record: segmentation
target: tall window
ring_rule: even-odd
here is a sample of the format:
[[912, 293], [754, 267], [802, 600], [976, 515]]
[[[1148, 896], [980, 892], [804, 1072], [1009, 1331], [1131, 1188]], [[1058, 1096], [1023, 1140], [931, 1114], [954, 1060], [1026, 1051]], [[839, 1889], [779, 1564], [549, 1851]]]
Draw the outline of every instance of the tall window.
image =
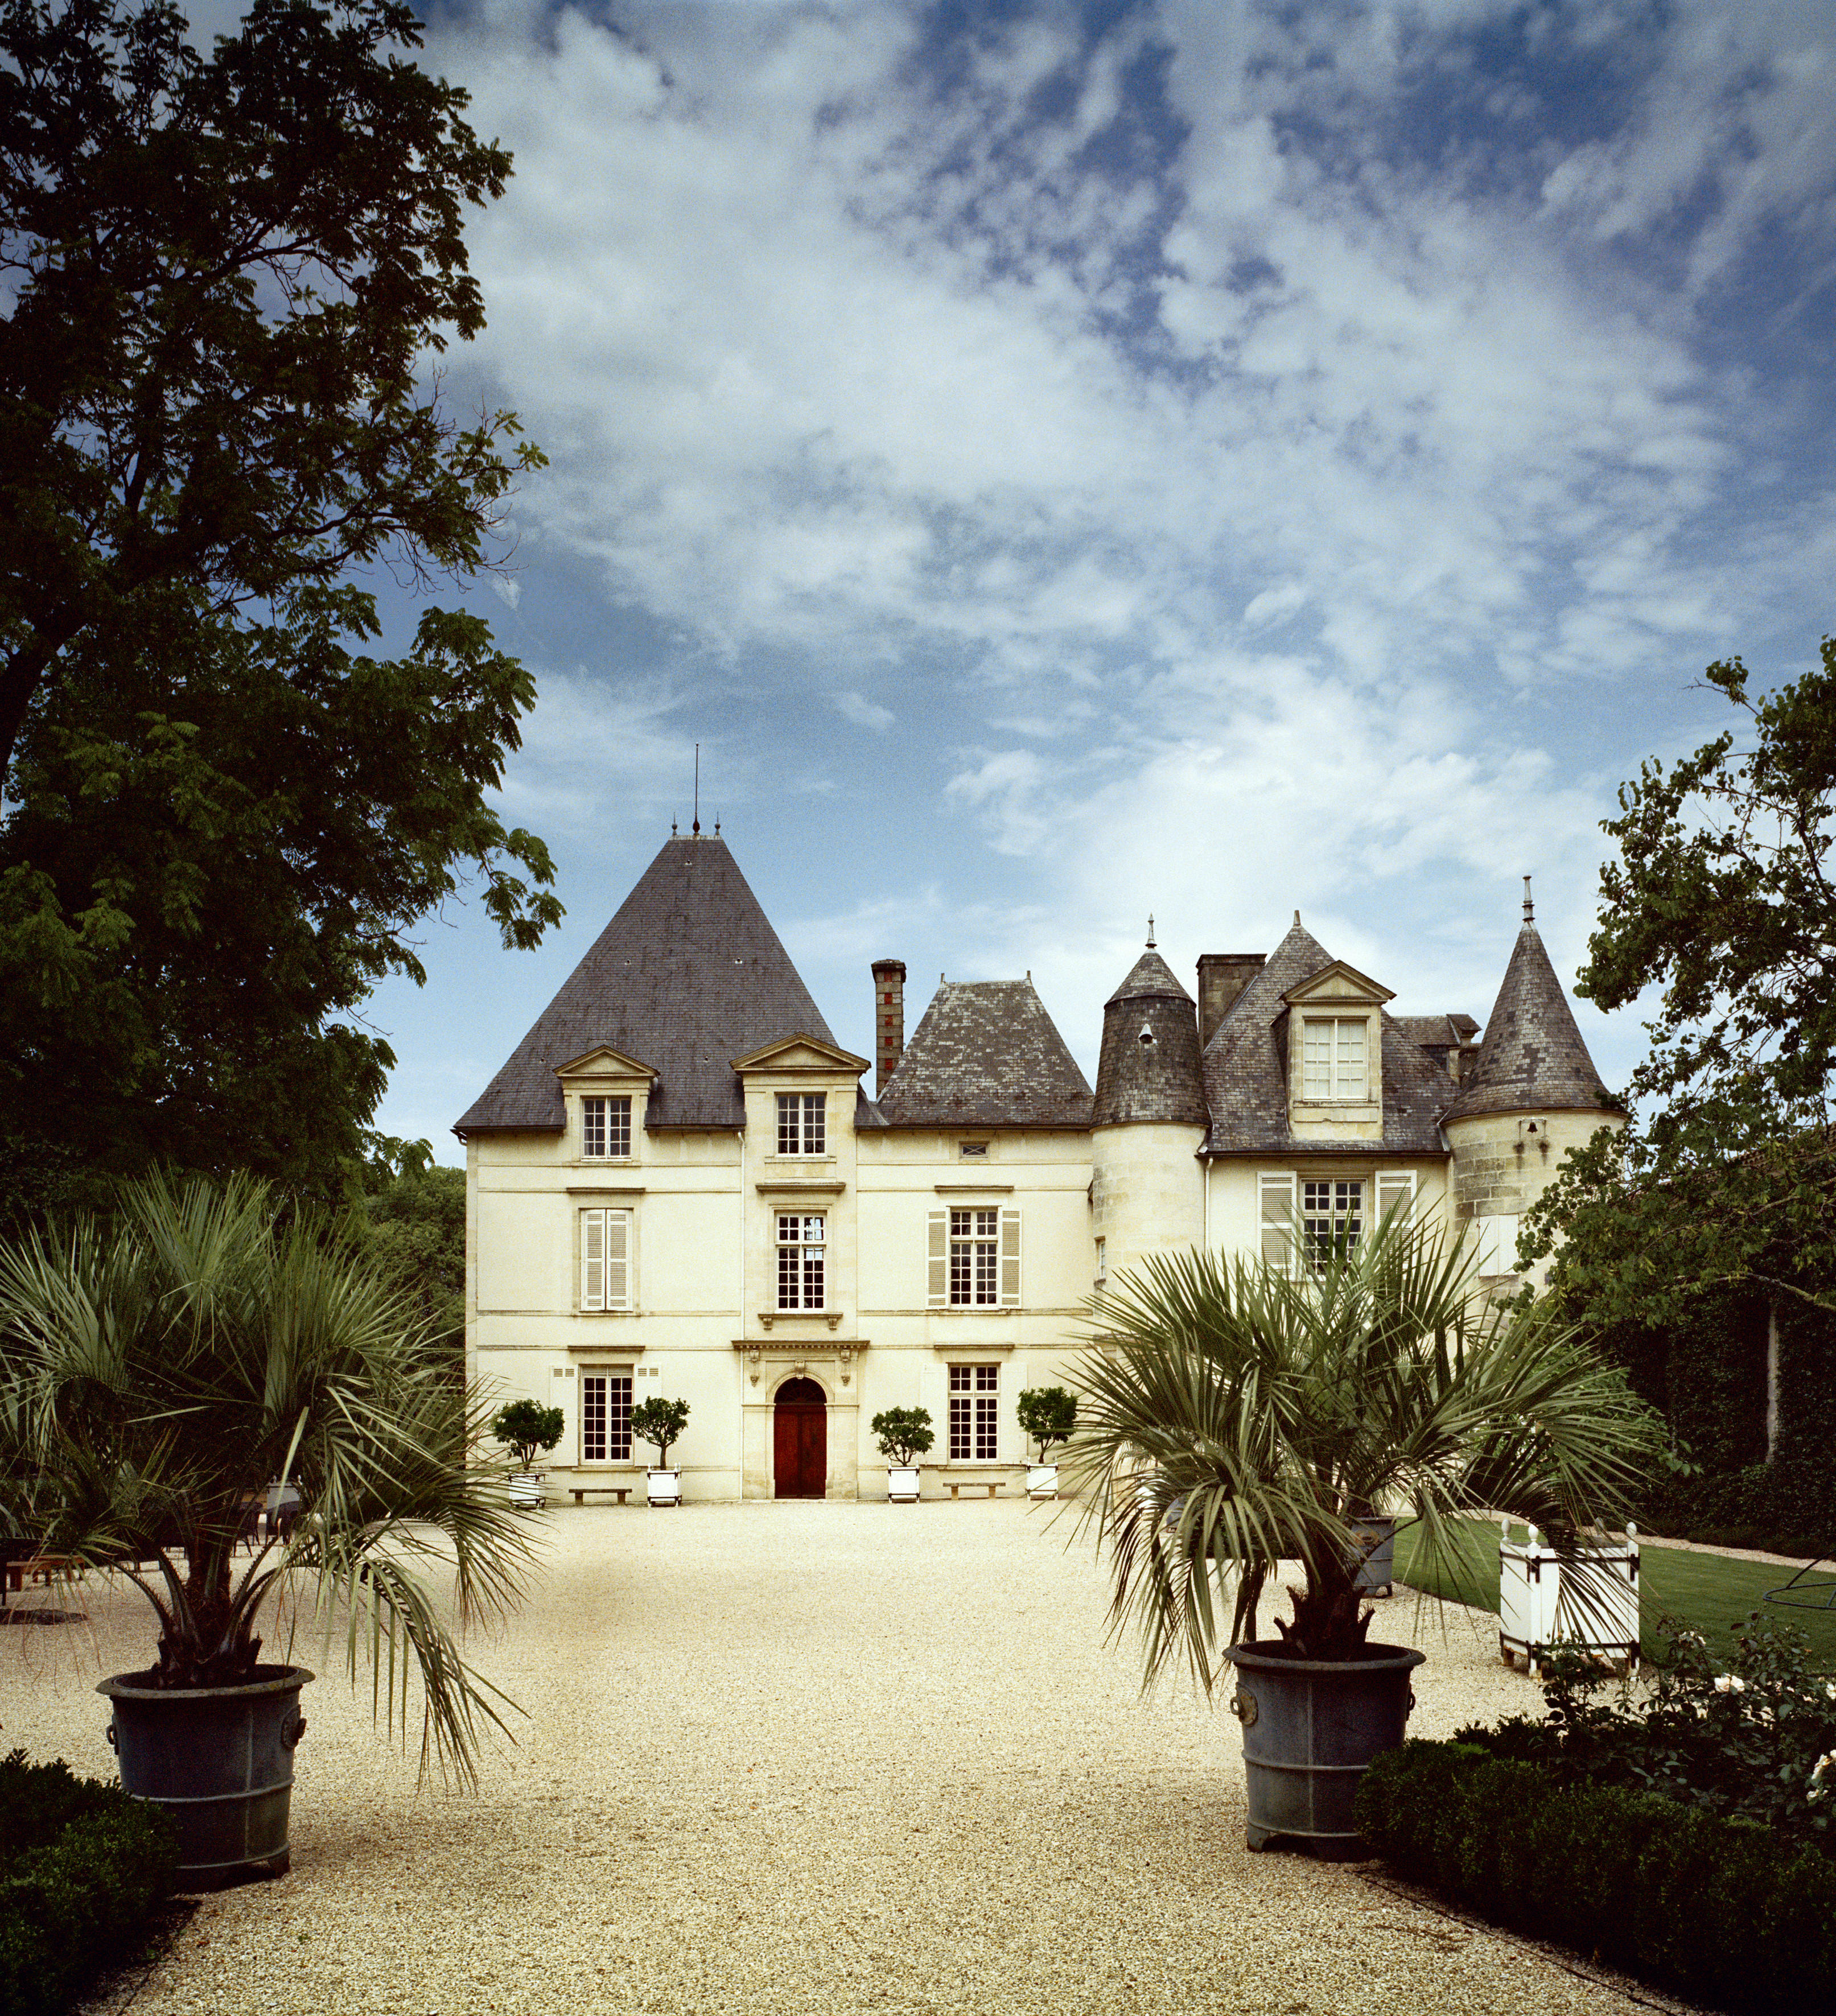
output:
[[1346, 1251], [1357, 1245], [1363, 1230], [1363, 1183], [1361, 1179], [1305, 1179], [1301, 1183], [1301, 1222], [1306, 1249], [1313, 1265], [1318, 1269], [1334, 1251]]
[[777, 1306], [781, 1310], [824, 1309], [825, 1219], [821, 1215], [779, 1214], [777, 1217], [778, 1275]]
[[949, 1301], [952, 1305], [995, 1305], [999, 1299], [999, 1208], [952, 1208], [950, 1212]]
[[953, 1365], [949, 1367], [949, 1455], [952, 1460], [992, 1460], [996, 1458], [998, 1440], [998, 1365]]
[[778, 1135], [777, 1153], [783, 1156], [819, 1156], [826, 1154], [826, 1094], [779, 1093], [777, 1096]]
[[614, 1097], [588, 1097], [582, 1101], [582, 1154], [589, 1158], [624, 1158], [630, 1157], [632, 1099], [628, 1095]]
[[1303, 1035], [1303, 1097], [1309, 1101], [1362, 1102], [1369, 1097], [1366, 1062], [1366, 1022], [1360, 1019], [1305, 1019]]
[[583, 1311], [628, 1309], [632, 1305], [632, 1212], [628, 1209], [593, 1208], [580, 1212], [581, 1308]]
[[630, 1459], [632, 1378], [629, 1373], [588, 1370], [582, 1375], [581, 1409], [581, 1458], [583, 1462], [627, 1461]]

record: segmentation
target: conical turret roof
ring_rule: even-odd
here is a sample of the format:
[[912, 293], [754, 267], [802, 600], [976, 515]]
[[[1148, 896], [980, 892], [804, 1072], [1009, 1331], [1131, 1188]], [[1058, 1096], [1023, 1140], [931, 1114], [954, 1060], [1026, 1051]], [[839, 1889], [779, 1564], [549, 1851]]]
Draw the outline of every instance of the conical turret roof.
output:
[[1526, 921], [1521, 928], [1491, 1016], [1485, 1025], [1478, 1059], [1465, 1088], [1443, 1117], [1447, 1121], [1490, 1113], [1553, 1110], [1617, 1111], [1618, 1103], [1605, 1089], [1593, 1064], [1564, 993], [1534, 923]]
[[1175, 1123], [1204, 1126], [1208, 1118], [1204, 1096], [1195, 1003], [1151, 943], [1106, 1004], [1093, 1122], [1094, 1127], [1141, 1123]]
[[667, 841], [617, 913], [455, 1131], [563, 1129], [565, 1114], [556, 1067], [603, 1044], [654, 1068], [657, 1075], [646, 1111], [649, 1127], [740, 1127], [745, 1123], [743, 1085], [731, 1062], [779, 1037], [802, 1033], [833, 1044], [830, 1031], [724, 841], [717, 836], [675, 836]]

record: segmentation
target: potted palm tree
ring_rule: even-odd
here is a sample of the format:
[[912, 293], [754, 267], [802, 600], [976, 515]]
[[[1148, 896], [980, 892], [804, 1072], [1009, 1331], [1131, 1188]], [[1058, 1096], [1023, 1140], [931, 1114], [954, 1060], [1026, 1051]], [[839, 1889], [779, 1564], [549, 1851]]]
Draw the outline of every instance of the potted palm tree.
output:
[[538, 1509], [543, 1503], [544, 1474], [535, 1468], [538, 1456], [556, 1448], [564, 1429], [564, 1415], [560, 1407], [545, 1406], [532, 1399], [524, 1399], [503, 1405], [491, 1420], [491, 1432], [495, 1439], [511, 1449], [517, 1467], [508, 1475], [507, 1484], [510, 1504], [520, 1509]]
[[[103, 1680], [124, 1787], [167, 1805], [179, 1821], [181, 1886], [192, 1889], [287, 1866], [293, 1750], [305, 1728], [298, 1697], [313, 1675], [286, 1650], [264, 1661], [261, 1625], [285, 1596], [295, 1625], [316, 1614], [327, 1652], [335, 1631], [353, 1682], [360, 1658], [376, 1658], [389, 1680], [375, 1690], [378, 1715], [408, 1724], [412, 1674], [421, 1683], [423, 1755], [473, 1780], [477, 1744], [509, 1705], [463, 1660], [441, 1602], [420, 1571], [455, 1579], [459, 1620], [507, 1611], [534, 1562], [495, 1467], [477, 1460], [486, 1438], [485, 1409], [453, 1375], [449, 1349], [335, 1225], [251, 1179], [155, 1179], [124, 1187], [116, 1211], [0, 1246], [0, 1527], [130, 1577], [149, 1601], [159, 1633], [149, 1665]], [[274, 1479], [300, 1493], [298, 1515], [236, 1572], [233, 1555], [254, 1503]]]
[[[1505, 1306], [1485, 1296], [1462, 1242], [1397, 1222], [1316, 1259], [1316, 1267], [1292, 1279], [1266, 1262], [1204, 1254], [1159, 1257], [1092, 1302], [1093, 1345], [1078, 1366], [1082, 1409], [1065, 1460], [1112, 1566], [1112, 1620], [1144, 1626], [1149, 1676], [1183, 1658], [1209, 1693], [1232, 1664], [1238, 1677], [1229, 1704], [1243, 1723], [1251, 1849], [1285, 1838], [1330, 1856], [1363, 1852], [1351, 1816], [1357, 1780], [1372, 1756], [1402, 1741], [1420, 1651], [1368, 1642], [1358, 1523], [1383, 1508], [1417, 1525], [1418, 1547], [1440, 1573], [1459, 1578], [1458, 1522], [1481, 1511], [1509, 1510], [1541, 1526], [1566, 1561], [1586, 1573], [1584, 1529], [1628, 1503], [1661, 1442], [1661, 1424], [1547, 1302]], [[1291, 1620], [1278, 1618], [1273, 1639], [1253, 1636], [1260, 1600], [1283, 1563], [1298, 1563]]]
[[1028, 1467], [1027, 1490], [1030, 1499], [1057, 1498], [1058, 1485], [1058, 1466], [1047, 1460], [1053, 1445], [1067, 1442], [1076, 1427], [1077, 1398], [1062, 1386], [1023, 1390], [1017, 1402], [1017, 1417], [1023, 1431], [1038, 1445], [1038, 1461]]
[[875, 1415], [870, 1423], [870, 1431], [876, 1436], [878, 1450], [888, 1463], [888, 1499], [894, 1503], [917, 1503], [920, 1494], [920, 1478], [915, 1459], [931, 1450], [934, 1441], [930, 1413], [923, 1408], [891, 1408]]
[[680, 1505], [680, 1471], [668, 1467], [668, 1450], [682, 1435], [691, 1412], [688, 1402], [652, 1396], [637, 1406], [632, 1413], [630, 1424], [632, 1435], [658, 1449], [658, 1463], [646, 1471], [646, 1501], [652, 1505]]

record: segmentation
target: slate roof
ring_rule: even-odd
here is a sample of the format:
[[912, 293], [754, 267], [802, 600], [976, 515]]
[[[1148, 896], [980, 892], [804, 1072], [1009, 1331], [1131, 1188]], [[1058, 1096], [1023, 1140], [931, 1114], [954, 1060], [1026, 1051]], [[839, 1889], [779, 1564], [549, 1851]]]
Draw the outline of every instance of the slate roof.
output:
[[1155, 1122], [1206, 1125], [1208, 1117], [1202, 1086], [1196, 1005], [1158, 952], [1150, 946], [1106, 1005], [1093, 1122], [1095, 1126]]
[[718, 836], [671, 837], [585, 957], [480, 1097], [455, 1125], [455, 1133], [513, 1129], [562, 1130], [565, 1114], [556, 1067], [607, 1044], [657, 1071], [647, 1111], [648, 1128], [739, 1128], [745, 1123], [742, 1085], [730, 1062], [776, 1039], [802, 1033], [833, 1044], [830, 1031], [725, 844]]
[[1092, 1091], [1029, 980], [1014, 981], [941, 983], [895, 1071], [878, 1093], [877, 1114], [889, 1125], [909, 1127], [1019, 1127], [1088, 1129], [1091, 1123]]
[[1477, 1065], [1445, 1118], [1455, 1118], [1502, 1111], [1549, 1110], [1618, 1111], [1618, 1102], [1607, 1092], [1593, 1066], [1564, 993], [1534, 924], [1526, 922], [1521, 928], [1484, 1036]]
[[1294, 1139], [1290, 1130], [1286, 1057], [1278, 1041], [1277, 1027], [1283, 1012], [1283, 995], [1335, 962], [1298, 920], [1221, 1021], [1203, 1056], [1203, 1085], [1211, 1125], [1202, 1151], [1211, 1155], [1345, 1154], [1445, 1154], [1438, 1122], [1456, 1091], [1445, 1070], [1418, 1046], [1397, 1017], [1381, 1016], [1384, 1128], [1381, 1142], [1352, 1143]]

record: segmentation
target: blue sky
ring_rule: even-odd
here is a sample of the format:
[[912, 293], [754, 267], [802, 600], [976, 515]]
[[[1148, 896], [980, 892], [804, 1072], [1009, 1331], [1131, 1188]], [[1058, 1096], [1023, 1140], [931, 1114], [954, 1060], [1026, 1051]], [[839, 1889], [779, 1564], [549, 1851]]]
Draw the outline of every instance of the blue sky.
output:
[[[1134, 959], [1149, 913], [1183, 975], [1201, 952], [1272, 949], [1297, 906], [1321, 941], [1394, 988], [1399, 1011], [1489, 1010], [1532, 872], [1540, 926], [1565, 977], [1582, 957], [1618, 783], [1725, 725], [1702, 667], [1737, 651], [1766, 686], [1807, 665], [1832, 617], [1831, 354], [1836, 329], [1836, 6], [1818, 4], [862, 5], [689, 5], [557, 9], [511, 1], [436, 13], [425, 61], [472, 91], [473, 124], [514, 149], [516, 179], [468, 233], [490, 326], [446, 368], [453, 405], [513, 407], [551, 460], [515, 499], [509, 571], [472, 595], [541, 687], [502, 807], [551, 844], [568, 919], [537, 955], [503, 953], [474, 903], [427, 922], [425, 989], [391, 982], [372, 1004], [400, 1060], [380, 1123], [459, 1159], [449, 1130], [689, 809], [695, 743], [703, 797], [842, 1042], [869, 1049], [869, 959], [905, 959], [913, 1021], [935, 980], [1031, 974], [1088, 1071], [1105, 997]], [[1580, 1007], [1597, 1064], [1622, 1083], [1641, 1047], [1638, 1017]]]

